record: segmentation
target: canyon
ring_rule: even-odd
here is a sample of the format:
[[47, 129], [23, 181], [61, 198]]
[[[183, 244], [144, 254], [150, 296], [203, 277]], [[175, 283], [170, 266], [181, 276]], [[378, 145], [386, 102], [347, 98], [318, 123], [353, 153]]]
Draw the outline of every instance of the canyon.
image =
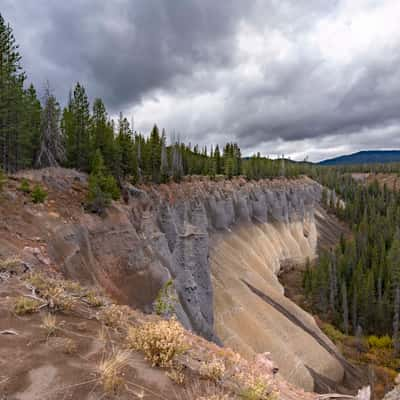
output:
[[249, 359], [260, 353], [269, 352], [281, 375], [287, 381], [308, 391], [355, 390], [362, 385], [359, 371], [347, 362], [319, 328], [312, 317], [286, 297], [278, 278], [281, 266], [288, 262], [298, 264], [315, 257], [322, 238], [334, 241], [330, 219], [320, 205], [322, 186], [306, 177], [294, 180], [279, 179], [254, 182], [241, 179], [212, 181], [205, 178], [193, 178], [181, 183], [155, 186], [125, 186], [123, 202], [114, 202], [104, 217], [83, 212], [82, 205], [87, 176], [74, 171], [54, 168], [22, 173], [14, 177], [15, 190], [21, 177], [43, 183], [50, 194], [46, 205], [29, 205], [11, 189], [4, 194], [10, 200], [1, 203], [0, 242], [1, 257], [20, 253], [31, 269], [45, 266], [83, 284], [100, 287], [120, 303], [151, 313], [157, 293], [171, 279], [178, 300], [175, 309], [178, 318], [185, 327], [208, 340], [233, 349]]

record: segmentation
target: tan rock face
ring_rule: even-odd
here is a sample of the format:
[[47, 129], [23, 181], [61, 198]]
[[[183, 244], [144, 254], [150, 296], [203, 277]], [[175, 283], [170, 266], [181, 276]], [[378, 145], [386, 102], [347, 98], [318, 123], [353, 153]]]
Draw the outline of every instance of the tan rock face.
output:
[[[314, 381], [310, 369], [338, 383], [343, 379], [344, 370], [338, 359], [330, 353], [334, 347], [322, 333], [309, 315], [285, 297], [277, 276], [280, 261], [286, 259], [303, 260], [307, 257], [315, 257], [317, 234], [313, 218], [307, 220], [288, 223], [277, 222], [271, 223], [242, 225], [225, 234], [217, 234], [212, 237], [211, 261], [215, 301], [215, 329], [224, 344], [250, 357], [256, 353], [271, 352], [271, 356], [286, 379], [308, 390], [314, 390]], [[254, 292], [251, 288], [256, 288], [267, 297]], [[308, 237], [303, 236], [307, 224]], [[314, 334], [324, 345], [319, 343]]]

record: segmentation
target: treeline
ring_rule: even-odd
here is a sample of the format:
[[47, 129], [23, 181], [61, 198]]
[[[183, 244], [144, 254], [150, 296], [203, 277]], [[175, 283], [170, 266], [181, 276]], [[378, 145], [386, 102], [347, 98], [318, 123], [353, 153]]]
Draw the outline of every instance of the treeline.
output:
[[179, 181], [184, 175], [207, 175], [212, 178], [218, 175], [224, 175], [229, 178], [245, 174], [250, 180], [279, 176], [293, 177], [305, 172], [307, 166], [284, 160], [270, 160], [257, 155], [243, 160], [239, 146], [235, 143], [228, 143], [221, 148], [217, 145], [208, 149], [183, 143], [177, 138], [173, 138], [167, 143], [166, 133], [155, 125], [148, 136], [135, 131], [126, 117], [121, 114], [116, 122], [111, 119], [102, 100], [96, 98], [91, 106], [85, 87], [78, 82], [70, 95], [66, 106], [63, 110], [47, 84], [41, 102], [32, 84], [25, 89], [26, 75], [21, 66], [21, 57], [11, 28], [0, 15], [0, 166], [5, 172], [10, 173], [27, 168], [38, 168], [61, 165], [90, 173], [111, 175], [118, 182], [124, 180], [161, 183], [171, 180]]
[[377, 181], [367, 186], [356, 183], [350, 176], [333, 169], [320, 176], [320, 180], [327, 184], [339, 194], [346, 204], [345, 208], [341, 207], [338, 202], [333, 202], [330, 196], [325, 196], [325, 205], [334, 211], [352, 227], [352, 237], [347, 239], [342, 237], [337, 248], [323, 254], [314, 268], [307, 268], [304, 278], [305, 291], [316, 312], [327, 316], [346, 333], [388, 335], [392, 336], [396, 351], [399, 352], [400, 283], [400, 193], [381, 188]]

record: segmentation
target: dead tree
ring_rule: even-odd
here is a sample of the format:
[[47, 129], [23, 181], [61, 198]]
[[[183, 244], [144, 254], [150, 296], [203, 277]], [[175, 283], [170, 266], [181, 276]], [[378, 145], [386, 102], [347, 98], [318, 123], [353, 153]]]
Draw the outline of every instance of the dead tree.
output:
[[45, 89], [45, 92], [43, 100], [44, 107], [42, 112], [41, 123], [41, 132], [40, 147], [37, 158], [35, 162], [35, 167], [37, 168], [52, 167], [59, 166], [65, 157], [65, 151], [60, 128], [60, 107], [55, 97], [51, 92], [48, 84]]

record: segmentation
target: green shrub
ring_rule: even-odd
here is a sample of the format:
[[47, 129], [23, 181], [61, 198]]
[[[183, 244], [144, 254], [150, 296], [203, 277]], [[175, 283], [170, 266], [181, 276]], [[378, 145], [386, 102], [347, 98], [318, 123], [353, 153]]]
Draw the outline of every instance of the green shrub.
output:
[[14, 310], [17, 315], [22, 315], [34, 313], [38, 311], [39, 310], [40, 302], [34, 299], [28, 298], [21, 296], [16, 299], [14, 306]]
[[2, 191], [4, 186], [7, 181], [7, 178], [3, 171], [0, 168], [0, 191]]
[[32, 201], [36, 204], [39, 203], [43, 203], [46, 199], [48, 194], [47, 193], [41, 186], [37, 184], [32, 191], [31, 194]]
[[333, 326], [331, 324], [325, 323], [322, 327], [323, 332], [334, 342], [336, 343], [341, 342], [346, 339], [346, 335], [344, 334]]
[[157, 314], [161, 316], [169, 316], [175, 313], [175, 307], [178, 299], [175, 294], [173, 282], [170, 278], [163, 286], [158, 293], [158, 294], [154, 303], [154, 309]]
[[393, 345], [392, 339], [387, 335], [380, 337], [374, 336], [374, 335], [368, 337], [368, 345], [372, 348], [383, 349], [387, 348], [391, 348]]
[[22, 179], [19, 187], [18, 190], [22, 191], [22, 192], [27, 194], [31, 193], [31, 190], [30, 185], [28, 180], [24, 178], [25, 179]]
[[101, 153], [98, 149], [95, 155], [93, 163], [92, 171], [89, 177], [88, 192], [86, 200], [86, 209], [91, 212], [97, 213], [101, 215], [110, 204], [112, 200], [118, 200], [120, 196], [120, 191], [114, 177], [107, 173]]

